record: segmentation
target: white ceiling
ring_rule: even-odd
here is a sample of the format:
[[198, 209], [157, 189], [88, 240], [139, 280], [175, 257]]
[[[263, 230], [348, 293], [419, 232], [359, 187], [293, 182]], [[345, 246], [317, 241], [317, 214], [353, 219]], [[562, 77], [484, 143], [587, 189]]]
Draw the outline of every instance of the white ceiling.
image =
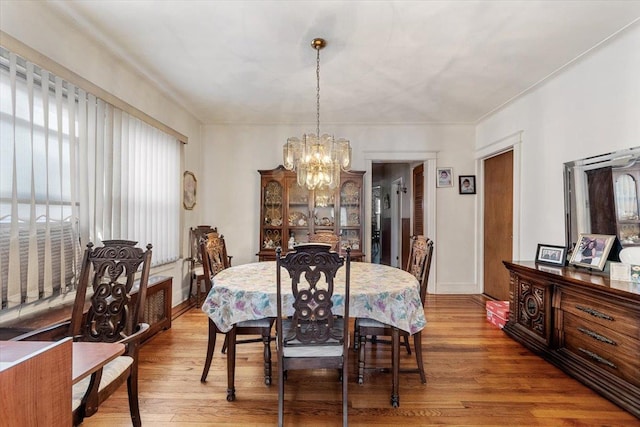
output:
[[321, 123], [474, 123], [564, 67], [631, 23], [640, 25], [640, 1], [236, 1], [185, 0], [181, 1], [104, 0], [100, 1], [68, 0], [52, 2], [58, 11], [70, 17], [114, 53], [124, 59], [204, 123], [230, 123], [243, 124], [315, 122], [315, 50], [309, 46], [313, 37], [326, 38], [328, 46], [321, 51]]

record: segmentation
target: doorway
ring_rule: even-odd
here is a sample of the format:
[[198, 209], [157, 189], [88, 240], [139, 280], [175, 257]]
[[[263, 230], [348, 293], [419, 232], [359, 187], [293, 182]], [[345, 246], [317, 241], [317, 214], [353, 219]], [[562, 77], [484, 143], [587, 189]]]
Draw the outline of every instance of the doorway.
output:
[[[437, 163], [437, 152], [413, 151], [408, 152], [398, 151], [364, 151], [365, 161], [365, 207], [367, 212], [372, 212], [373, 206], [372, 187], [379, 185], [376, 169], [381, 168], [383, 164], [405, 163], [414, 167], [423, 164], [425, 173], [423, 177], [424, 203], [423, 217], [424, 233], [435, 241], [437, 239], [436, 232], [436, 199], [435, 188], [435, 175], [429, 171], [435, 171]], [[365, 231], [366, 235], [363, 241], [367, 243], [365, 256], [367, 261], [373, 261], [372, 253], [373, 235], [372, 219], [370, 215], [366, 215]], [[381, 252], [384, 244], [384, 223], [383, 219], [386, 192], [381, 188], [380, 200], [381, 204], [380, 239], [379, 243]], [[435, 292], [436, 281], [429, 281], [429, 292]], [[432, 268], [431, 275], [436, 278], [437, 270], [437, 262], [434, 262]], [[405, 182], [411, 184], [411, 170]], [[406, 196], [407, 203], [412, 203], [411, 197]], [[405, 212], [412, 212], [410, 205]], [[437, 259], [437, 250], [434, 254], [434, 261]], [[412, 188], [410, 184], [406, 187]]]
[[[412, 209], [412, 192], [407, 183], [411, 181], [414, 164], [403, 162], [397, 162], [387, 163], [377, 162], [372, 165], [371, 216], [371, 262], [402, 268], [408, 256], [408, 250], [404, 249], [409, 240]], [[423, 184], [418, 188], [424, 188]], [[425, 219], [421, 218], [421, 223]]]

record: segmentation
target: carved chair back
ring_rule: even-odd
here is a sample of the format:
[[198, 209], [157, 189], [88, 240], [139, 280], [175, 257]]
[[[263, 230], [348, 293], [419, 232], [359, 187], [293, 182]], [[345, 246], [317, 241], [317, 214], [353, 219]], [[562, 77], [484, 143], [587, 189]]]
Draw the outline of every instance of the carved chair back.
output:
[[426, 298], [427, 287], [430, 270], [433, 251], [433, 241], [425, 236], [420, 235], [416, 236], [412, 236], [411, 239], [410, 249], [406, 271], [414, 275], [420, 284], [420, 295], [423, 305], [424, 305]]
[[[215, 232], [213, 233], [209, 233], [206, 237], [205, 244], [208, 257], [210, 275], [214, 276], [222, 270], [231, 266], [230, 258], [227, 253], [226, 244], [224, 236]], [[203, 264], [207, 261], [204, 256], [202, 256]], [[207, 292], [211, 289], [208, 287]]]
[[[290, 285], [294, 301], [293, 305], [294, 313], [292, 317], [291, 328], [278, 336], [279, 344], [286, 346], [289, 341], [298, 341], [304, 344], [322, 344], [331, 339], [341, 342], [345, 341], [344, 329], [337, 330], [334, 326], [335, 317], [332, 308], [333, 304], [331, 299], [334, 293], [334, 282], [338, 269], [345, 264], [345, 259], [335, 252], [331, 251], [328, 244], [304, 244], [296, 247], [295, 251], [287, 253], [285, 257], [280, 257], [280, 250], [277, 251], [277, 285], [278, 315], [277, 320], [281, 320], [283, 316], [282, 297], [281, 266], [287, 271], [291, 279]], [[344, 318], [348, 318], [349, 275], [347, 271], [344, 301], [345, 310]]]
[[190, 228], [190, 259], [192, 263], [192, 269], [196, 266], [202, 265], [202, 260], [200, 250], [200, 241], [204, 238], [213, 233], [217, 233], [217, 227], [213, 227], [209, 225], [198, 225], [200, 226]]
[[[122, 240], [108, 240], [103, 242], [104, 246], [94, 248], [92, 243], [88, 244], [83, 257], [80, 275], [69, 333], [78, 340], [100, 342], [116, 342], [136, 332], [140, 324], [143, 323], [144, 308], [152, 254], [151, 245], [147, 245], [146, 250], [135, 247], [137, 242]], [[90, 308], [85, 317], [83, 313], [87, 290], [90, 285], [93, 291], [90, 301]], [[132, 304], [131, 294], [135, 283], [137, 287], [136, 303]], [[141, 269], [140, 281], [135, 282], [135, 275]]]

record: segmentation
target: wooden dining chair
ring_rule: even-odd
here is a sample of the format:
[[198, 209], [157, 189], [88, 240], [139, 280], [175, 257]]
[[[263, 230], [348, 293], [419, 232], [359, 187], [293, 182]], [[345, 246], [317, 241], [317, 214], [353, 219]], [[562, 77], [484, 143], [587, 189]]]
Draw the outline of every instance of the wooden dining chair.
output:
[[[383, 336], [392, 337], [393, 327], [373, 319], [363, 318], [356, 318], [354, 325], [354, 347], [359, 351], [358, 364], [358, 384], [364, 383], [365, 358], [365, 347], [367, 340], [373, 344], [382, 343], [389, 344], [390, 340], [382, 340], [377, 337]], [[406, 271], [414, 275], [420, 284], [420, 297], [424, 308], [426, 297], [427, 287], [433, 251], [433, 241], [423, 236], [412, 236], [410, 242], [410, 249]], [[421, 330], [413, 335], [417, 369], [403, 370], [403, 372], [419, 372], [422, 383], [426, 383], [426, 376], [424, 370], [422, 350], [422, 341]], [[411, 354], [411, 349], [409, 343], [409, 335], [407, 331], [399, 330], [400, 335], [409, 354]], [[373, 366], [367, 369], [378, 369]]]
[[[308, 369], [339, 369], [342, 382], [342, 401], [343, 425], [348, 426], [348, 360], [350, 267], [351, 263], [350, 248], [346, 252], [346, 260], [326, 244], [301, 244], [281, 258], [281, 248], [276, 249], [277, 308], [276, 327], [278, 357], [278, 425], [282, 427], [284, 419], [284, 389], [285, 373], [291, 370]], [[338, 316], [333, 313], [334, 280], [338, 270], [345, 265], [344, 312], [343, 316]], [[283, 290], [282, 269], [289, 273], [292, 298], [287, 298], [290, 292]], [[293, 315], [288, 317], [292, 309]]]
[[[236, 345], [253, 342], [264, 342], [264, 381], [266, 385], [270, 385], [272, 380], [271, 357], [270, 343], [271, 339], [271, 332], [275, 318], [265, 318], [254, 320], [242, 321], [235, 325], [232, 330], [225, 334], [225, 341], [223, 345], [229, 353], [228, 357], [227, 374], [228, 380], [227, 401], [235, 401], [235, 361]], [[201, 256], [203, 261], [205, 288], [209, 291], [213, 285], [213, 278], [217, 273], [230, 266], [230, 260], [226, 254], [226, 246], [223, 235], [209, 235], [207, 239], [203, 239], [200, 244]], [[201, 377], [201, 382], [205, 382], [209, 372], [215, 348], [217, 334], [221, 332], [210, 317], [208, 323], [208, 341], [206, 358]], [[260, 338], [237, 340], [237, 335], [244, 336], [258, 336]]]
[[201, 254], [200, 253], [200, 241], [208, 235], [212, 233], [217, 233], [217, 229], [209, 225], [200, 225], [195, 227], [191, 227], [189, 235], [190, 245], [190, 252], [188, 260], [189, 261], [190, 277], [189, 298], [194, 297], [196, 301], [196, 305], [200, 306], [200, 298], [202, 286], [204, 286], [204, 277]]
[[[83, 257], [71, 320], [51, 327], [34, 331], [16, 338], [20, 340], [56, 340], [65, 337], [73, 337], [74, 341], [97, 342], [119, 342], [125, 344], [125, 354], [108, 363], [101, 369], [73, 386], [72, 397], [73, 423], [77, 425], [81, 424], [84, 418], [95, 414], [102, 403], [126, 381], [128, 392], [129, 407], [133, 426], [141, 426], [138, 396], [138, 358], [139, 346], [150, 325], [143, 322], [144, 310], [152, 253], [150, 243], [145, 250], [135, 247], [138, 242], [122, 240], [103, 240], [103, 246], [94, 248], [92, 243], [88, 244]], [[87, 289], [92, 287], [88, 312], [85, 312]], [[136, 284], [138, 293], [134, 303], [130, 293]], [[141, 269], [139, 281], [134, 279]]]

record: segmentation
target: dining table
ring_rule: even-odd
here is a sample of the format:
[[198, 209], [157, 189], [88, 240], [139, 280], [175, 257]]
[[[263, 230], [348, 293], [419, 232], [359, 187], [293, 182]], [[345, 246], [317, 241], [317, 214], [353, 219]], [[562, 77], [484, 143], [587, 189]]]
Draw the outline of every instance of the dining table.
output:
[[[424, 309], [420, 297], [418, 280], [411, 274], [401, 269], [385, 265], [363, 262], [351, 262], [349, 310], [350, 317], [375, 319], [393, 327], [392, 342], [392, 381], [391, 404], [395, 407], [399, 407], [399, 329], [414, 334], [424, 328], [426, 324]], [[202, 310], [216, 325], [221, 333], [230, 332], [234, 325], [239, 322], [277, 316], [276, 261], [263, 261], [233, 266], [221, 271], [214, 276], [212, 286], [202, 306]], [[339, 315], [344, 313], [344, 302], [345, 268], [340, 268], [334, 281], [333, 312]], [[287, 315], [293, 314], [293, 295], [289, 285], [283, 297], [283, 307]], [[227, 351], [227, 362], [231, 367], [235, 367], [235, 351]], [[288, 273], [283, 269], [282, 277], [288, 277]]]

